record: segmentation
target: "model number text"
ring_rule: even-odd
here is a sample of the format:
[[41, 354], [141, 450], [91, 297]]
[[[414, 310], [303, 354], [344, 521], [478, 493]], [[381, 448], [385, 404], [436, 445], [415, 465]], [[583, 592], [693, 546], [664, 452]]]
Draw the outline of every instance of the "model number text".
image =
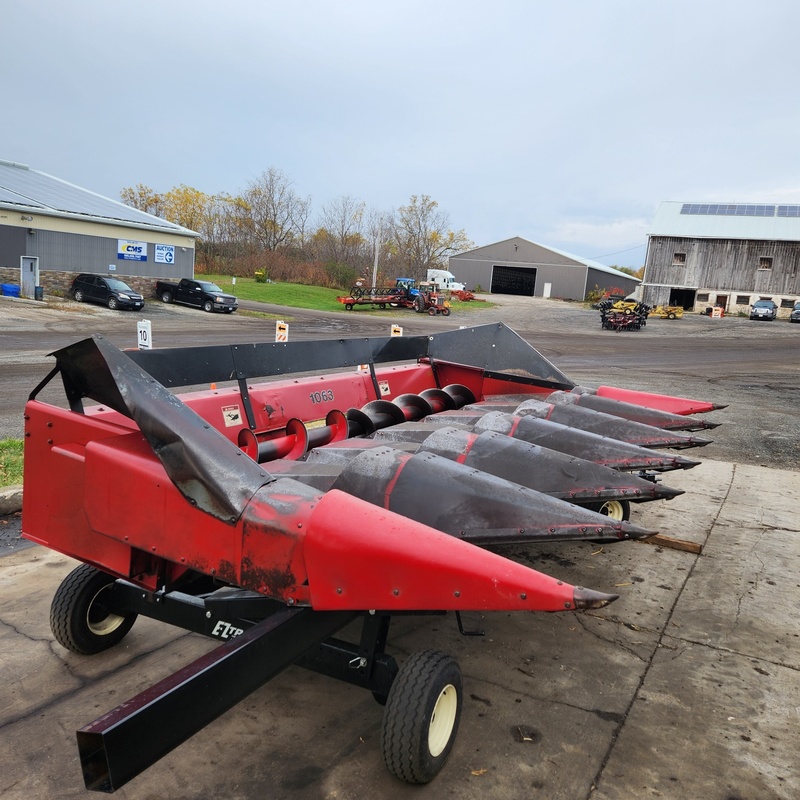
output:
[[316, 391], [308, 394], [312, 404], [318, 404], [324, 402], [330, 402], [334, 400], [334, 392], [331, 390], [324, 390], [320, 391]]

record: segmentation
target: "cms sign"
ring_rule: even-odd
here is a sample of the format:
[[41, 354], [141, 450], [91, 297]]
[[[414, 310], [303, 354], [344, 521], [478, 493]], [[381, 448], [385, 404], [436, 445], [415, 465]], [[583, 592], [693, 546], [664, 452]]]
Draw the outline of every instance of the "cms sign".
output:
[[118, 240], [118, 247], [117, 258], [126, 260], [147, 261], [147, 243], [143, 242], [127, 240]]

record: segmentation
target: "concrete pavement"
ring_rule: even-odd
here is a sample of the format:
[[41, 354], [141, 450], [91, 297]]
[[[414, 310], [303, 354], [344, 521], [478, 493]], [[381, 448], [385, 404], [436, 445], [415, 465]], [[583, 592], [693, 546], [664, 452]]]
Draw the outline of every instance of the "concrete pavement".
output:
[[[464, 615], [465, 627], [484, 629], [485, 637], [460, 637], [453, 617], [400, 618], [393, 623], [388, 649], [400, 659], [414, 651], [431, 647], [453, 653], [464, 672], [464, 706], [458, 740], [444, 771], [426, 787], [405, 786], [385, 772], [380, 751], [381, 709], [367, 692], [294, 668], [279, 676], [119, 791], [121, 798], [364, 798], [522, 798], [624, 800], [655, 797], [697, 800], [792, 800], [800, 796], [800, 628], [797, 611], [800, 598], [798, 520], [800, 473], [708, 460], [694, 470], [665, 475], [665, 484], [687, 490], [685, 496], [635, 507], [634, 521], [704, 545], [700, 555], [642, 543], [525, 546], [503, 551], [533, 567], [580, 585], [621, 594], [607, 609], [585, 613]], [[54, 589], [75, 563], [36, 545], [0, 560], [0, 798], [85, 798], [74, 731], [216, 645], [211, 641], [141, 618], [120, 646], [97, 656], [79, 657], [54, 644], [47, 619]]]

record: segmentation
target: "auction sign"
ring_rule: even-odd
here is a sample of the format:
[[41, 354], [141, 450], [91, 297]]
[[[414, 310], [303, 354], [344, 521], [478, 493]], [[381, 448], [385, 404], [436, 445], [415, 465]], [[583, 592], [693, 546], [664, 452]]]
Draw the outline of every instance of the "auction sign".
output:
[[155, 262], [160, 263], [173, 264], [175, 260], [175, 248], [174, 246], [159, 244], [155, 244]]
[[118, 240], [118, 249], [117, 258], [125, 260], [147, 261], [147, 243], [128, 240]]

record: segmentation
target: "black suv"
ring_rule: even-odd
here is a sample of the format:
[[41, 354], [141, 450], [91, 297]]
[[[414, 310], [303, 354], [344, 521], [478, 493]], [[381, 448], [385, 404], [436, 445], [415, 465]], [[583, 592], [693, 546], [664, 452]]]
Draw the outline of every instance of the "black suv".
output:
[[71, 291], [75, 300], [79, 302], [89, 301], [106, 305], [111, 309], [142, 309], [144, 305], [144, 299], [142, 295], [134, 291], [124, 282], [116, 278], [90, 274], [81, 274], [76, 277], [72, 284]]

